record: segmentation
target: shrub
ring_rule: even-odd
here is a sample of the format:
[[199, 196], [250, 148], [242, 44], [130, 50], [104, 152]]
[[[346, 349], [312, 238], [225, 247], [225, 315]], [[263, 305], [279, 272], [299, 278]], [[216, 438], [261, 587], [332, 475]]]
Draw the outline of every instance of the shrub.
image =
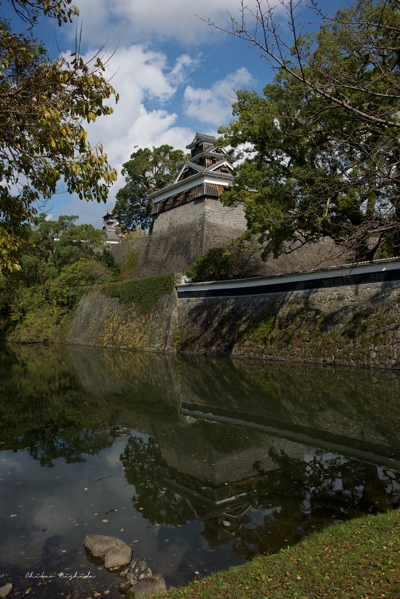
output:
[[196, 282], [219, 280], [226, 280], [238, 278], [245, 278], [257, 275], [260, 260], [257, 255], [259, 247], [251, 241], [240, 239], [229, 242], [226, 248], [213, 248], [208, 250], [206, 254], [200, 257], [187, 269], [186, 274], [189, 278]]
[[140, 314], [146, 314], [152, 309], [161, 296], [171, 292], [174, 288], [175, 282], [173, 274], [160, 275], [127, 281], [119, 283], [114, 283], [103, 287], [103, 292], [113, 297], [117, 297], [122, 303], [129, 304], [134, 303]]

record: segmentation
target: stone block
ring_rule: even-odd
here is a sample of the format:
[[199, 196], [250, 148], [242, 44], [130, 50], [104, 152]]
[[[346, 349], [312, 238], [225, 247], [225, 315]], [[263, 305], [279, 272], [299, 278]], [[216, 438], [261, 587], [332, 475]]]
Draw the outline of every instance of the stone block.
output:
[[0, 588], [0, 598], [4, 598], [7, 597], [12, 590], [12, 585], [11, 583], [7, 583], [7, 584], [1, 587]]
[[95, 557], [105, 556], [109, 551], [122, 545], [126, 545], [125, 543], [116, 537], [104, 535], [88, 534], [85, 538], [83, 544], [92, 554]]
[[146, 599], [153, 596], [158, 593], [168, 592], [165, 581], [161, 574], [156, 574], [153, 576], [145, 579], [141, 581], [135, 586], [133, 590], [133, 595], [131, 590], [128, 595], [135, 598], [133, 599]]
[[105, 556], [105, 568], [111, 568], [123, 566], [129, 563], [131, 559], [132, 555], [132, 550], [126, 543], [110, 550]]
[[129, 563], [132, 555], [132, 549], [122, 540], [116, 537], [104, 535], [88, 534], [85, 538], [83, 543], [86, 548], [91, 552], [94, 557], [98, 557], [105, 556], [105, 567], [108, 568], [123, 566]]

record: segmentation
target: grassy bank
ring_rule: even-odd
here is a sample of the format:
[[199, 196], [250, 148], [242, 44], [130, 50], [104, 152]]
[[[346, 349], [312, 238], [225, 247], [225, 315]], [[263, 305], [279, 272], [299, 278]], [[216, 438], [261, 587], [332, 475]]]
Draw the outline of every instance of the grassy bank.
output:
[[169, 274], [159, 275], [109, 284], [102, 287], [102, 292], [109, 296], [118, 298], [123, 304], [135, 304], [139, 314], [148, 314], [156, 304], [159, 298], [163, 295], [171, 292], [175, 285], [174, 275], [171, 273]]
[[330, 527], [297, 545], [270, 556], [258, 556], [252, 561], [224, 572], [218, 573], [204, 580], [196, 581], [187, 587], [169, 592], [167, 598], [214, 599], [374, 599], [382, 598], [391, 599], [400, 599], [400, 509], [377, 517], [373, 516], [352, 520], [346, 523]]

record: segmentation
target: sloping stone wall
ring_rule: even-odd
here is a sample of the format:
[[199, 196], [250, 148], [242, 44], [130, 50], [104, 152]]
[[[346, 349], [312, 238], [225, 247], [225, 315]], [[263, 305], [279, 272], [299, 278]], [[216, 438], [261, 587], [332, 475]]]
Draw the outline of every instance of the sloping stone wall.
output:
[[[239, 237], [248, 229], [242, 203], [229, 207], [223, 206], [220, 200], [208, 198], [202, 198], [160, 214], [156, 217], [152, 231], [144, 251], [139, 255], [139, 263], [133, 275], [134, 278], [144, 277], [172, 272], [182, 274], [198, 257], [203, 255], [210, 249], [216, 247], [224, 247], [228, 241]], [[259, 257], [255, 274], [273, 274], [324, 267], [351, 261], [351, 256], [338, 246], [330, 238], [323, 238], [317, 243], [304, 246], [299, 242], [292, 247], [287, 248], [288, 252], [275, 259], [271, 257], [264, 263]]]
[[315, 362], [342, 365], [400, 369], [400, 282], [342, 287], [257, 296], [250, 296], [231, 298], [188, 299], [179, 301], [179, 336], [178, 351], [189, 353], [259, 358], [269, 360], [301, 362]]
[[223, 247], [228, 240], [239, 237], [246, 229], [246, 222], [242, 206], [230, 207], [224, 207], [219, 200], [206, 198], [197, 200], [160, 214], [156, 218], [148, 244], [133, 275], [136, 278], [171, 272], [182, 273], [200, 256], [213, 247]]
[[110, 297], [98, 291], [87, 292], [81, 299], [66, 343], [91, 346], [114, 347], [125, 349], [134, 349], [152, 351], [175, 351], [171, 333], [175, 329], [177, 316], [176, 307], [177, 298], [175, 289], [172, 293], [166, 294], [161, 297], [150, 312], [146, 314], [140, 314], [133, 304], [124, 304], [117, 298]]
[[209, 355], [256, 358], [275, 361], [308, 362], [341, 365], [400, 369], [400, 282], [392, 282], [264, 295], [227, 298], [189, 299], [177, 300], [176, 291], [162, 296], [148, 315], [140, 315], [133, 305], [126, 305], [97, 291], [85, 294], [80, 303], [66, 343], [83, 345], [113, 347], [151, 351], [178, 352]]
[[124, 241], [118, 244], [112, 245], [109, 248], [115, 259], [118, 264], [119, 264], [133, 254], [137, 255], [139, 260], [146, 248], [149, 238], [148, 234], [128, 241]]

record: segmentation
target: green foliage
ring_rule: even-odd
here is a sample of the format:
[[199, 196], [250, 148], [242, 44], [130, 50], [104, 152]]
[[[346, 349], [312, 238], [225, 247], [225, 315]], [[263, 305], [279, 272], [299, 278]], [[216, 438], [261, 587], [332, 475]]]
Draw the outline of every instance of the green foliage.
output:
[[133, 280], [126, 281], [121, 283], [116, 283], [103, 287], [103, 291], [111, 296], [119, 299], [122, 303], [129, 304], [134, 303], [140, 314], [147, 314], [154, 306], [160, 297], [166, 294], [171, 293], [175, 286], [175, 282], [173, 274], [167, 274], [163, 275], [159, 275]]
[[206, 252], [206, 254], [197, 258], [195, 262], [187, 269], [186, 274], [189, 278], [196, 282], [219, 280], [227, 280], [237, 278], [245, 278], [257, 275], [259, 263], [257, 258], [258, 244], [251, 239], [243, 238], [229, 242], [225, 248], [212, 248]]
[[113, 254], [109, 248], [103, 248], [102, 252], [96, 256], [96, 259], [104, 264], [115, 276], [119, 275], [121, 271], [120, 267], [116, 261]]
[[59, 26], [63, 23], [72, 22], [73, 17], [79, 15], [79, 11], [77, 7], [71, 6], [70, 8], [71, 0], [10, 0], [17, 14], [25, 21], [32, 25], [36, 23], [42, 14], [57, 19]]
[[86, 287], [111, 281], [118, 275], [119, 270], [109, 250], [104, 248], [104, 232], [95, 229], [90, 225], [75, 225], [76, 216], [67, 217], [62, 216], [56, 221], [46, 221], [46, 215], [42, 214], [34, 219], [34, 227], [29, 227], [28, 250], [21, 256], [21, 269], [8, 276], [0, 278], [1, 299], [0, 304], [0, 328], [12, 339], [23, 341], [47, 341], [57, 334], [58, 328], [70, 311], [76, 307]]
[[131, 252], [130, 254], [124, 257], [121, 263], [121, 273], [123, 277], [129, 276], [133, 273], [136, 268], [138, 264], [139, 260], [138, 254], [134, 252]]
[[[55, 244], [55, 249], [53, 257], [54, 264], [59, 268], [65, 265], [74, 263], [80, 259], [91, 259], [95, 258], [96, 248], [102, 248], [107, 235], [103, 230], [95, 229], [92, 225], [86, 224], [78, 226], [72, 224], [61, 236]], [[106, 256], [103, 252], [102, 256], [106, 259]]]
[[126, 185], [117, 192], [114, 212], [124, 232], [134, 228], [148, 229], [151, 225], [153, 219], [150, 215], [152, 208], [152, 202], [148, 197], [148, 195], [162, 188], [173, 180], [186, 156], [181, 150], [174, 150], [172, 146], [165, 144], [159, 147], [139, 149], [131, 155], [130, 160], [123, 164], [122, 173], [125, 177]]
[[106, 267], [101, 263], [82, 259], [78, 262], [63, 267], [58, 277], [49, 281], [47, 289], [49, 300], [59, 306], [65, 306], [71, 309], [75, 307], [79, 301], [84, 291], [85, 287], [102, 283], [110, 278], [110, 274]]
[[186, 275], [194, 281], [202, 281], [225, 280], [234, 278], [232, 255], [223, 248], [211, 248], [204, 256], [200, 256], [187, 270]]
[[[0, 111], [2, 115], [0, 129], [0, 271], [19, 270], [20, 256], [30, 237], [29, 224], [36, 214], [35, 201], [49, 199], [56, 191], [58, 183], [62, 180], [68, 192], [77, 193], [80, 199], [106, 201], [109, 186], [117, 179], [116, 171], [108, 165], [102, 145], [92, 149], [83, 124], [95, 121], [97, 117], [110, 114], [114, 111], [105, 103], [116, 93], [104, 77], [105, 67], [98, 56], [86, 63], [77, 51], [72, 53], [69, 58], [61, 57], [55, 61], [50, 59], [41, 43], [25, 33], [14, 33], [5, 21], [0, 19]], [[74, 8], [68, 8], [69, 0], [19, 0], [13, 4], [32, 24], [40, 13], [58, 18], [59, 22], [71, 19], [78, 11]]]
[[[292, 242], [314, 242], [326, 235], [354, 252], [357, 259], [371, 259], [381, 245], [398, 255], [400, 251], [400, 197], [398, 137], [400, 125], [400, 85], [397, 49], [400, 37], [400, 5], [392, 0], [359, 0], [350, 8], [344, 8], [316, 34], [296, 35], [296, 43], [286, 61], [281, 59], [269, 43], [273, 38], [282, 50], [284, 43], [274, 29], [272, 12], [268, 14], [262, 26], [265, 36], [261, 43], [261, 50], [281, 66], [272, 84], [265, 87], [263, 97], [248, 91], [239, 92], [234, 108], [235, 121], [221, 131], [224, 135], [224, 143], [235, 148], [247, 143], [247, 149], [240, 155], [248, 157], [237, 169], [237, 178], [232, 189], [223, 195], [223, 200], [229, 204], [244, 198], [248, 226], [264, 245], [264, 258], [271, 253], [276, 257]], [[285, 0], [283, 4], [295, 10], [294, 3]]]

